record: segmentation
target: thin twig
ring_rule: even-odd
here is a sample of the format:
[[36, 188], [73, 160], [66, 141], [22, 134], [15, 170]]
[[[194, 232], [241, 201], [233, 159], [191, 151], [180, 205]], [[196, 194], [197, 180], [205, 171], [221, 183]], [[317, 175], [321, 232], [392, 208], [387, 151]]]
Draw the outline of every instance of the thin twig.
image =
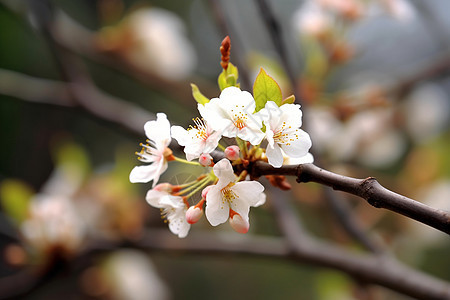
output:
[[424, 204], [393, 192], [380, 185], [376, 179], [372, 177], [364, 179], [358, 179], [336, 174], [318, 167], [313, 164], [291, 165], [275, 168], [267, 163], [261, 161], [257, 161], [250, 166], [249, 174], [256, 178], [265, 175], [285, 175], [296, 176], [298, 182], [315, 182], [329, 186], [336, 190], [343, 191], [364, 198], [371, 205], [377, 208], [384, 208], [403, 215], [444, 232], [450, 235], [450, 213], [442, 210], [432, 208]]

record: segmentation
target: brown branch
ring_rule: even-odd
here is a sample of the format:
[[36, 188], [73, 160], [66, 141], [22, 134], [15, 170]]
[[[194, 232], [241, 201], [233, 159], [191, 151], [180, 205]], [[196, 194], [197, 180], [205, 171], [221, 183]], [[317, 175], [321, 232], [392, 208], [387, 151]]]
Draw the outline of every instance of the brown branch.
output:
[[[287, 238], [266, 237], [247, 235], [243, 238], [237, 238], [236, 233], [228, 234], [208, 232], [192, 232], [186, 239], [179, 239], [164, 229], [147, 230], [140, 239], [126, 242], [97, 241], [84, 249], [74, 261], [68, 263], [78, 265], [90, 260], [89, 257], [116, 250], [123, 247], [129, 247], [147, 251], [163, 251], [166, 255], [175, 252], [192, 255], [221, 255], [228, 254], [281, 259], [289, 259], [301, 263], [305, 263], [335, 269], [346, 273], [363, 282], [380, 285], [419, 299], [450, 299], [450, 284], [402, 265], [392, 259], [375, 255], [365, 255], [346, 250], [327, 243], [314, 240], [307, 235], [299, 226], [296, 216], [286, 202], [279, 199], [274, 204], [280, 227]], [[38, 278], [33, 278], [33, 269], [25, 270], [10, 277], [0, 278], [0, 299], [28, 294], [40, 286], [35, 284], [43, 281]], [[40, 276], [37, 272], [34, 276]]]
[[[392, 259], [375, 255], [363, 255], [340, 248], [330, 244], [313, 240], [299, 226], [297, 217], [284, 200], [276, 199], [274, 204], [281, 229], [287, 238], [263, 237], [248, 235], [243, 239], [237, 238], [235, 234], [228, 235], [206, 232], [193, 232], [185, 239], [179, 239], [173, 236], [165, 230], [151, 230], [146, 232], [140, 240], [130, 242], [122, 246], [132, 247], [149, 251], [173, 251], [185, 254], [204, 255], [212, 255], [235, 254], [268, 257], [282, 259], [291, 259], [298, 262], [313, 264], [342, 271], [356, 278], [360, 281], [381, 285], [391, 289], [419, 299], [450, 299], [450, 285], [443, 281], [424, 274], [402, 265]], [[86, 250], [88, 254], [93, 251], [109, 251], [116, 248], [103, 245], [98, 245]]]
[[279, 198], [272, 202], [282, 232], [285, 236], [292, 250], [292, 259], [303, 262], [304, 261], [322, 266], [334, 268], [347, 273], [360, 283], [375, 283], [418, 299], [450, 299], [450, 285], [443, 281], [436, 279], [400, 264], [395, 260], [387, 256], [373, 255], [362, 255], [350, 252], [330, 244], [312, 239], [304, 233], [293, 208], [283, 199]]
[[265, 175], [285, 175], [296, 176], [298, 182], [315, 182], [329, 186], [336, 190], [342, 191], [364, 198], [371, 205], [377, 208], [384, 208], [403, 215], [444, 232], [450, 235], [450, 213], [442, 210], [432, 208], [424, 204], [393, 192], [380, 185], [376, 179], [372, 177], [364, 179], [358, 179], [336, 174], [318, 167], [313, 164], [292, 165], [275, 168], [267, 163], [260, 161], [256, 161], [249, 168], [249, 173], [255, 178]]
[[[138, 135], [142, 136], [143, 132], [143, 126], [146, 121], [156, 119], [153, 114], [133, 104], [122, 99], [117, 98], [102, 91], [88, 81], [73, 83], [67, 83], [51, 80], [38, 78], [12, 71], [0, 69], [0, 94], [14, 97], [18, 99], [41, 104], [47, 104], [68, 107], [80, 107], [90, 114], [96, 117], [100, 120], [107, 120], [123, 127]], [[75, 96], [77, 101], [72, 98]]]

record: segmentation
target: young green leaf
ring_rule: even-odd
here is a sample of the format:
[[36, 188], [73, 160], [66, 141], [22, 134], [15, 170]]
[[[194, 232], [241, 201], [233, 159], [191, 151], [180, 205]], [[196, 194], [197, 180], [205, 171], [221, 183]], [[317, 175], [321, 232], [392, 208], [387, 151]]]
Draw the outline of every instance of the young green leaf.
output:
[[200, 104], [204, 105], [204, 104], [209, 102], [210, 100], [205, 96], [201, 93], [199, 89], [195, 84], [191, 83], [192, 93], [193, 96], [196, 101]]
[[295, 101], [295, 96], [293, 95], [288, 96], [287, 98], [283, 99], [282, 104], [282, 105], [285, 104], [293, 104]]
[[279, 107], [282, 103], [282, 95], [281, 90], [279, 86], [275, 80], [271, 77], [261, 68], [261, 69], [255, 81], [253, 88], [253, 95], [256, 103], [256, 107], [255, 111], [258, 111], [265, 107], [266, 101], [274, 101]]
[[228, 63], [228, 67], [227, 70], [223, 70], [221, 73], [218, 78], [218, 83], [220, 90], [222, 90], [228, 87], [233, 86], [238, 86], [239, 84], [237, 83], [238, 77], [238, 68], [231, 63]]
[[12, 180], [4, 180], [0, 185], [0, 194], [1, 204], [4, 211], [11, 217], [19, 223], [25, 220], [27, 216], [29, 207], [29, 203], [31, 198], [34, 193], [31, 188], [26, 184], [20, 181], [16, 180]]

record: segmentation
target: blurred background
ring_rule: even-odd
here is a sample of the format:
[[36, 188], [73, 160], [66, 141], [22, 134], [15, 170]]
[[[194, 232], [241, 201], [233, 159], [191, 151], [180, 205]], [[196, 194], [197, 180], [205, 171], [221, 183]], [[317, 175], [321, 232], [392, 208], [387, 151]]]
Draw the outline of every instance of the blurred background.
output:
[[[443, 0], [312, 0], [258, 1], [218, 0], [148, 1], [120, 0], [0, 0], [0, 250], [0, 297], [14, 296], [26, 299], [205, 299], [410, 299], [381, 287], [361, 287], [344, 274], [309, 264], [293, 264], [288, 260], [249, 257], [236, 254], [220, 255], [196, 254], [190, 251], [157, 251], [136, 246], [144, 239], [152, 240], [152, 230], [167, 232], [166, 241], [176, 240], [161, 220], [159, 211], [146, 204], [145, 194], [152, 184], [130, 184], [128, 178], [129, 172], [138, 162], [134, 153], [145, 140], [143, 124], [159, 112], [165, 112], [172, 123], [187, 126], [197, 114], [189, 83], [195, 83], [208, 98], [217, 97], [220, 93], [216, 79], [221, 71], [219, 45], [226, 34], [231, 36], [231, 62], [239, 67], [241, 88], [251, 91], [253, 82], [261, 66], [280, 84], [284, 98], [294, 93], [304, 112], [304, 128], [311, 136], [317, 165], [341, 174], [359, 178], [374, 176], [386, 187], [436, 208], [450, 210], [450, 2]], [[450, 280], [450, 240], [446, 234], [385, 210], [375, 209], [362, 200], [338, 193], [339, 198], [361, 229], [381, 247], [404, 263], [445, 280]], [[280, 195], [294, 200], [303, 224], [312, 235], [331, 241], [358, 252], [366, 251], [341, 225], [320, 186], [311, 183], [299, 185], [292, 181], [293, 189]], [[268, 202], [263, 208], [252, 209], [250, 234], [272, 236], [280, 235], [270, 208], [270, 192]], [[191, 233], [206, 232], [237, 240], [247, 238], [233, 232], [227, 224], [213, 228], [203, 220], [191, 228]], [[163, 173], [161, 182], [182, 183], [199, 170], [176, 166]], [[279, 27], [268, 27], [267, 13], [273, 14]]]

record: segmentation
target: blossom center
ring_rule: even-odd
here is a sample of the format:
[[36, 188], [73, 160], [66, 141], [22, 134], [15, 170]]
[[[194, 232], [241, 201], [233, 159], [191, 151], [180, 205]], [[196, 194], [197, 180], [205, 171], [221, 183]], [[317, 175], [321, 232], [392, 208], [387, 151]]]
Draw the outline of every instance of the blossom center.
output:
[[227, 186], [221, 189], [222, 199], [222, 204], [226, 203], [225, 202], [225, 201], [229, 203], [230, 205], [238, 197], [234, 191], [230, 188], [235, 184], [232, 182], [230, 182]]
[[190, 130], [194, 130], [196, 131], [193, 137], [194, 138], [201, 140], [206, 141], [209, 136], [208, 133], [207, 126], [203, 119], [201, 119], [197, 117], [198, 118], [193, 119], [195, 125], [188, 128], [188, 132]]
[[280, 144], [284, 144], [288, 146], [290, 145], [290, 143], [294, 141], [299, 139], [298, 130], [293, 131], [290, 131], [291, 127], [287, 125], [285, 121], [284, 121], [280, 127], [275, 131], [274, 132], [273, 138], [276, 143]]
[[175, 209], [172, 207], [163, 207], [165, 208], [160, 208], [161, 215], [161, 219], [164, 219], [164, 223], [170, 223], [168, 216], [175, 213]]
[[[231, 109], [231, 118], [234, 125], [234, 126], [240, 130], [246, 127], [246, 123], [248, 118], [247, 114], [241, 111], [240, 112], [240, 108], [237, 104], [236, 107], [235, 105], [236, 109]], [[246, 106], [242, 105], [242, 109]]]

